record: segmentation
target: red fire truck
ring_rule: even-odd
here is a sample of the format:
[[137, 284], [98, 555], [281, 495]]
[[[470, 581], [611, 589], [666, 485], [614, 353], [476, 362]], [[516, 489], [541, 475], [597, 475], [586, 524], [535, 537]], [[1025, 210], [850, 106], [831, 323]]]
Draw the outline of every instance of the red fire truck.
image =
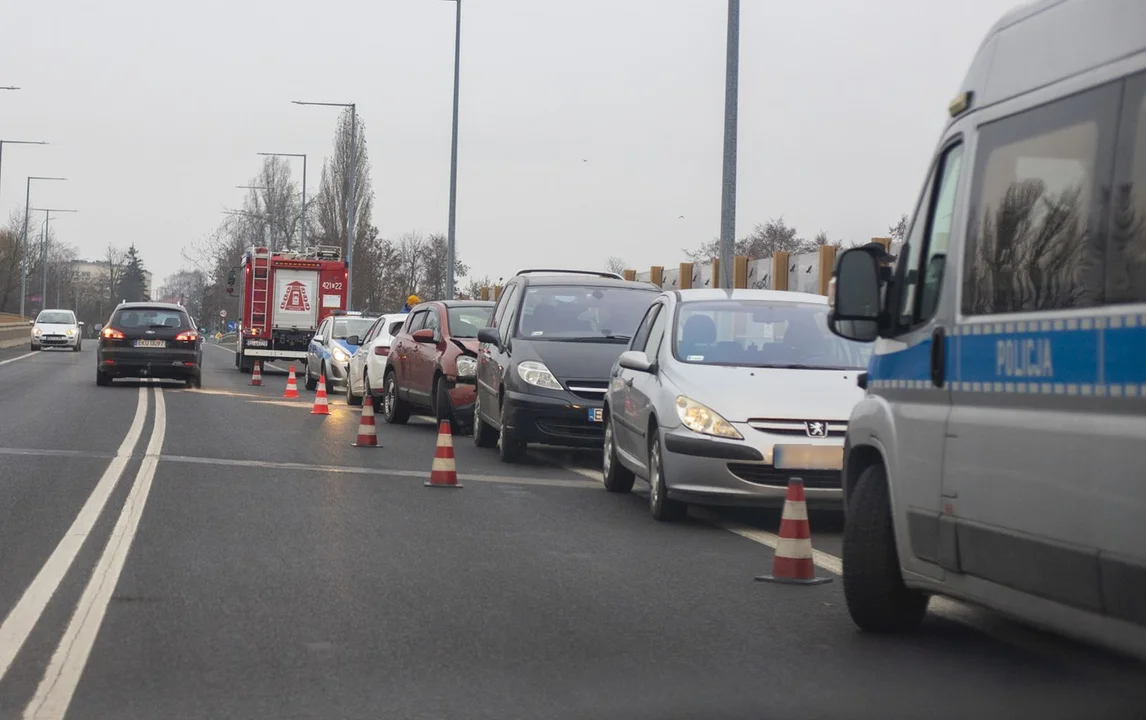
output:
[[241, 372], [250, 373], [256, 361], [289, 360], [305, 360], [309, 343], [322, 320], [332, 313], [346, 309], [347, 266], [338, 247], [320, 246], [306, 252], [272, 252], [266, 247], [251, 247], [243, 256], [238, 273], [240, 282], [239, 339], [235, 362]]

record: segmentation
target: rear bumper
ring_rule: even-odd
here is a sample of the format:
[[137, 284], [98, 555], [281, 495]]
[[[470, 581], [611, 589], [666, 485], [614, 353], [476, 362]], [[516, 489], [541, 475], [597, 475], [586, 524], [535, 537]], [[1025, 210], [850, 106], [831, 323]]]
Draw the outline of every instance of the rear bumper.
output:
[[180, 379], [197, 376], [201, 371], [199, 355], [196, 351], [180, 349], [147, 350], [131, 348], [104, 348], [97, 352], [98, 372], [117, 377], [142, 377], [175, 378]]
[[590, 410], [599, 409], [604, 405], [600, 402], [586, 401], [571, 395], [567, 398], [530, 395], [514, 391], [507, 391], [504, 400], [510, 427], [517, 438], [524, 442], [571, 447], [583, 447], [594, 448], [603, 446], [604, 423], [590, 421]]

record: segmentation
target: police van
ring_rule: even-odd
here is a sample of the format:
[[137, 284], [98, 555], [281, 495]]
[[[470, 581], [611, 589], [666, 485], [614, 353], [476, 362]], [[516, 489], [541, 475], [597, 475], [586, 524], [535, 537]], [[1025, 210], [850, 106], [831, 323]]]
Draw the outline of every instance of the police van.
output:
[[893, 273], [883, 275], [878, 253], [867, 247], [842, 252], [836, 263], [831, 326], [842, 337], [876, 343], [868, 372], [859, 379], [867, 391], [848, 423], [844, 466], [846, 517], [843, 552], [845, 596], [852, 619], [865, 630], [891, 632], [917, 627], [933, 593], [972, 601], [1046, 628], [1146, 657], [1146, 0], [1041, 0], [1013, 10], [987, 34], [954, 101]]

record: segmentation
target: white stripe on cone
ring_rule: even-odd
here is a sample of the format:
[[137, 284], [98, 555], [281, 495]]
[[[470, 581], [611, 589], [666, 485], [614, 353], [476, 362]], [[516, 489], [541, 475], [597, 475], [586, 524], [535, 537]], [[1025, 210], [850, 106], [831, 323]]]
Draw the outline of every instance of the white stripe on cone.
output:
[[434, 457], [432, 465], [432, 472], [442, 472], [455, 471], [455, 464], [453, 458], [440, 458]]
[[802, 501], [789, 501], [784, 503], [782, 514], [782, 519], [802, 521], [808, 521], [808, 516], [806, 502]]
[[437, 444], [437, 447], [449, 447], [453, 449], [452, 436], [444, 433], [439, 433]]
[[367, 435], [376, 436], [376, 431], [375, 426], [371, 425], [360, 426], [358, 433], [360, 435]]
[[774, 551], [776, 556], [798, 559], [811, 559], [813, 555], [810, 539], [801, 539], [779, 538]]

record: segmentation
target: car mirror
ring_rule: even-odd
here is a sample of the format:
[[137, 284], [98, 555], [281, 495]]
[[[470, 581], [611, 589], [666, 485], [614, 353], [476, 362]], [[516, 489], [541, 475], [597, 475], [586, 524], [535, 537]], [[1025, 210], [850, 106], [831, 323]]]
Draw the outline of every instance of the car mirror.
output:
[[31, 325], [35, 325], [35, 320], [28, 320], [28, 324]]
[[86, 324], [82, 321], [80, 321], [76, 324], [79, 326], [83, 326]]
[[430, 329], [423, 328], [416, 331], [412, 334], [412, 338], [415, 342], [431, 344], [435, 342], [434, 331]]
[[830, 302], [832, 309], [829, 316], [829, 326], [832, 332], [843, 338], [863, 342], [871, 342], [878, 337], [881, 308], [879, 273], [879, 262], [874, 253], [865, 248], [852, 248], [839, 255]]
[[350, 345], [354, 345], [356, 346], [361, 344], [359, 335], [352, 335], [346, 338], [346, 343]]
[[641, 351], [624, 351], [619, 358], [619, 364], [621, 368], [628, 369], [641, 372], [650, 373], [655, 371], [654, 363], [652, 363], [645, 352]]
[[485, 327], [478, 330], [477, 338], [479, 342], [493, 345], [501, 349], [500, 336], [496, 327]]

